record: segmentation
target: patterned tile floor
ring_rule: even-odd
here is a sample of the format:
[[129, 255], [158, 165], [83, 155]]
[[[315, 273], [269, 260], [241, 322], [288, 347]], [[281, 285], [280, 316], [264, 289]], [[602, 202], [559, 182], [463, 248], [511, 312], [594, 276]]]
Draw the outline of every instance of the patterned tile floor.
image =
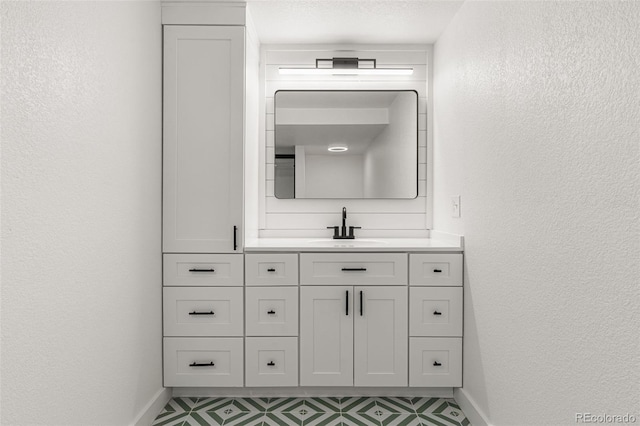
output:
[[425, 426], [468, 426], [470, 423], [453, 399], [429, 398], [373, 397], [314, 398], [198, 398], [183, 397], [172, 399], [154, 421], [152, 426], [233, 426], [237, 425], [250, 426]]

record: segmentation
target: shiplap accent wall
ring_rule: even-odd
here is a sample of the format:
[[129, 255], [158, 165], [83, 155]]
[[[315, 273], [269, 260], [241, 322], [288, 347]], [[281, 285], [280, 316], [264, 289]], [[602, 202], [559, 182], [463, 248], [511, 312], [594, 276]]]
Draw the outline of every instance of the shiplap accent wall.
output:
[[246, 19], [245, 47], [246, 51], [245, 62], [245, 133], [244, 137], [245, 147], [244, 159], [245, 163], [244, 223], [243, 232], [245, 239], [255, 238], [259, 236], [260, 198], [258, 185], [260, 166], [258, 155], [260, 148], [260, 142], [263, 138], [263, 104], [262, 97], [263, 89], [260, 76], [260, 42], [249, 10], [246, 10]]
[[[261, 180], [259, 184], [260, 202], [260, 237], [330, 237], [330, 231], [325, 227], [340, 224], [342, 206], [347, 207], [349, 213], [347, 224], [362, 227], [356, 234], [362, 237], [428, 237], [431, 220], [430, 204], [431, 186], [428, 163], [431, 157], [431, 131], [427, 132], [427, 117], [429, 70], [428, 58], [432, 55], [431, 45], [263, 45], [261, 49], [261, 69], [265, 103], [265, 117], [263, 138], [260, 149]], [[418, 197], [414, 199], [278, 199], [274, 197], [274, 95], [277, 90], [309, 90], [313, 89], [354, 90], [414, 90], [418, 91], [419, 115], [419, 174]], [[278, 70], [280, 66], [314, 67], [316, 58], [329, 58], [333, 57], [356, 57], [377, 60], [377, 67], [413, 67], [414, 73], [410, 76], [336, 76], [280, 75]]]

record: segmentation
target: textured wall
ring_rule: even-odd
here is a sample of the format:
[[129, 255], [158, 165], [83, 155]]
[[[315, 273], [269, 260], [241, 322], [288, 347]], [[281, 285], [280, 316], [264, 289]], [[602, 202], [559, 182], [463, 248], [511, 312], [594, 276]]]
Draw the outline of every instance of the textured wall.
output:
[[160, 8], [158, 2], [1, 2], [2, 10], [2, 393], [2, 425], [123, 425], [131, 422], [161, 387], [161, 263], [160, 248], [161, 174], [161, 47]]
[[[466, 235], [466, 272], [464, 390], [496, 425], [575, 424], [575, 412], [619, 414], [640, 412], [639, 318], [639, 204], [640, 2], [466, 2], [435, 46], [434, 228]], [[462, 194], [462, 219], [451, 219], [449, 212], [449, 195]]]

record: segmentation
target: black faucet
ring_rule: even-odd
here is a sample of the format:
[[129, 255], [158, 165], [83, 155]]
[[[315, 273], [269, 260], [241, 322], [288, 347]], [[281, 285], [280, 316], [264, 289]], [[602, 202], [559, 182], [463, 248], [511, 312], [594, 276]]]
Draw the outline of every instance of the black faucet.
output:
[[346, 207], [343, 207], [342, 212], [342, 226], [330, 226], [326, 229], [333, 229], [334, 231], [333, 239], [355, 239], [354, 233], [354, 229], [361, 229], [361, 227], [349, 226], [348, 235], [347, 232], [346, 220], [347, 216], [347, 211]]

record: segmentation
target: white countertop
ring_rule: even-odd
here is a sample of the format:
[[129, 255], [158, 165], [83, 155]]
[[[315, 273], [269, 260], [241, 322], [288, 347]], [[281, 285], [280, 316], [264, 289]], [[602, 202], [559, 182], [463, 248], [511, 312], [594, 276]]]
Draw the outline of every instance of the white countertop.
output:
[[246, 240], [244, 250], [246, 252], [285, 251], [316, 252], [350, 251], [357, 252], [400, 252], [404, 251], [419, 252], [458, 252], [463, 251], [462, 239], [404, 238], [358, 238], [351, 240], [334, 240], [330, 238], [255, 238]]

